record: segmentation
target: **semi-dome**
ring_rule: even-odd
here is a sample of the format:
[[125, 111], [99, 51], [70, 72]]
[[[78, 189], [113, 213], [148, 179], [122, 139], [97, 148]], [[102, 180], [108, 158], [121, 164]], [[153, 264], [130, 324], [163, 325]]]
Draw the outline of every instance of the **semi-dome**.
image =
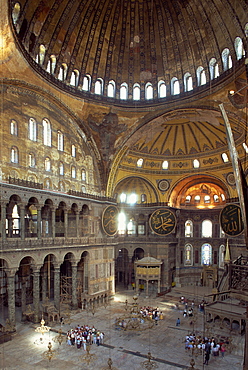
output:
[[209, 84], [213, 84], [224, 74], [244, 57], [246, 45], [246, 35], [248, 31], [247, 14], [247, 2], [240, 0], [234, 4], [230, 1], [221, 2], [217, 0], [197, 2], [193, 0], [93, 0], [62, 1], [51, 0], [44, 2], [30, 0], [11, 3], [11, 11], [14, 29], [24, 53], [34, 68], [56, 84], [76, 94], [97, 99], [100, 95], [110, 101], [116, 99], [124, 104], [135, 101], [136, 105], [143, 102], [149, 103], [162, 101], [170, 96], [186, 93]]

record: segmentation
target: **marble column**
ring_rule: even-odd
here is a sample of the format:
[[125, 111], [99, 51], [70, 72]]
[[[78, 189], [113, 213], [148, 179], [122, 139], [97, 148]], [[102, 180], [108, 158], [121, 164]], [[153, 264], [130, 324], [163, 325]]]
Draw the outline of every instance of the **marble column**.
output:
[[15, 325], [16, 320], [15, 315], [15, 271], [10, 271], [7, 273], [8, 281], [7, 287], [8, 297], [8, 318], [11, 325]]
[[67, 238], [68, 234], [68, 210], [64, 208], [64, 237]]
[[52, 208], [51, 211], [52, 212], [51, 229], [52, 238], [55, 238], [56, 231], [55, 224], [56, 224], [55, 217], [55, 212], [56, 212], [55, 208]]
[[26, 283], [27, 279], [25, 278], [21, 278], [21, 302], [22, 316], [22, 320], [25, 320], [26, 319], [26, 315], [25, 317], [24, 313], [26, 310]]
[[79, 233], [79, 212], [77, 209], [76, 214], [76, 227], [75, 225], [76, 229], [76, 237], [78, 238], [80, 236]]
[[24, 213], [25, 209], [24, 204], [19, 204], [20, 212], [20, 234], [21, 240], [24, 240], [25, 238], [25, 211]]
[[55, 267], [54, 270], [54, 304], [55, 306], [58, 310], [59, 312], [60, 306], [60, 267]]
[[37, 238], [40, 239], [41, 239], [41, 208], [40, 206], [36, 206], [37, 208]]
[[33, 299], [34, 317], [34, 322], [37, 323], [39, 322], [39, 310], [40, 292], [40, 270], [36, 271], [33, 271]]
[[43, 271], [42, 276], [42, 302], [44, 303], [46, 301], [47, 293], [47, 272], [45, 271]]
[[72, 306], [73, 308], [77, 308], [78, 307], [77, 296], [77, 265], [72, 265]]

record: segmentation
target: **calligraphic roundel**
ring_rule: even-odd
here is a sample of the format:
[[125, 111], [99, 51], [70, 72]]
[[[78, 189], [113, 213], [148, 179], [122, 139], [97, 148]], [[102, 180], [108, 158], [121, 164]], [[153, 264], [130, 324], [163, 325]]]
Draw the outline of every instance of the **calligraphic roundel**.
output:
[[109, 206], [103, 211], [102, 220], [102, 226], [104, 231], [107, 235], [112, 236], [116, 234], [117, 233], [118, 225], [118, 217], [119, 211], [117, 207], [112, 205], [110, 206]]
[[149, 220], [150, 227], [154, 232], [155, 233], [159, 235], [167, 235], [171, 233], [175, 229], [176, 223], [176, 219], [174, 213], [170, 210], [166, 208], [162, 209], [159, 209], [153, 212]]
[[220, 216], [220, 224], [222, 229], [227, 235], [232, 236], [236, 236], [242, 233], [244, 229], [244, 225], [243, 223], [241, 209], [238, 205], [234, 204], [227, 204], [222, 210]]

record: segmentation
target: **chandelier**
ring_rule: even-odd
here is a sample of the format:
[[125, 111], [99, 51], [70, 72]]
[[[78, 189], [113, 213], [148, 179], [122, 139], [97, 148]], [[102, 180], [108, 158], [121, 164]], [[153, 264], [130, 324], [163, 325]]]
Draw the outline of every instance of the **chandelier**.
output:
[[46, 333], [50, 331], [50, 327], [46, 326], [45, 325], [45, 319], [44, 321], [43, 317], [42, 315], [41, 324], [40, 322], [41, 326], [37, 327], [35, 330], [35, 332], [41, 333], [43, 336], [45, 332]]

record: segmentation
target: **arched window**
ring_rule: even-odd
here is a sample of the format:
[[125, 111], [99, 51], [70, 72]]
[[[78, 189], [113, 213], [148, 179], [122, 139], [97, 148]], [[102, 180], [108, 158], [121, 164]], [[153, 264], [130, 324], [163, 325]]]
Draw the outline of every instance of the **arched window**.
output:
[[58, 131], [57, 134], [57, 138], [58, 150], [60, 151], [64, 151], [64, 136], [62, 132], [60, 131]]
[[121, 193], [120, 196], [120, 201], [121, 203], [125, 203], [127, 198], [127, 195], [125, 193]]
[[243, 143], [243, 147], [246, 153], [248, 154], [248, 147], [244, 141]]
[[166, 97], [166, 85], [164, 81], [162, 80], [158, 82], [158, 96], [159, 98], [163, 98]]
[[129, 99], [128, 98], [128, 89], [127, 82], [126, 84], [125, 82], [121, 84], [120, 89], [120, 99], [125, 100]]
[[15, 4], [12, 11], [12, 19], [14, 24], [16, 24], [18, 20], [20, 13], [20, 5], [18, 2], [16, 3]]
[[164, 170], [168, 169], [168, 161], [166, 160], [165, 159], [162, 163], [162, 169]]
[[39, 48], [39, 52], [36, 58], [36, 62], [42, 65], [44, 61], [46, 49], [44, 45], [41, 44]]
[[193, 167], [195, 168], [199, 168], [200, 167], [200, 163], [199, 160], [195, 159], [193, 161]]
[[11, 135], [18, 136], [18, 125], [16, 121], [12, 119], [10, 123], [10, 131]]
[[36, 164], [35, 155], [33, 153], [29, 153], [28, 156], [28, 163], [29, 167], [34, 168]]
[[114, 98], [115, 96], [115, 83], [112, 79], [111, 81], [109, 81], [107, 88], [107, 96], [110, 97]]
[[184, 79], [184, 89], [187, 93], [187, 91], [191, 91], [193, 88], [193, 80], [191, 75], [188, 71], [186, 74], [185, 72]]
[[133, 100], [140, 100], [140, 85], [137, 83], [136, 82], [133, 86]]
[[141, 203], [146, 203], [147, 199], [147, 198], [146, 194], [141, 194]]
[[151, 83], [150, 82], [146, 84], [145, 89], [145, 99], [148, 100], [153, 99], [153, 88]]
[[83, 81], [82, 90], [86, 91], [90, 91], [91, 81], [91, 76], [88, 74], [86, 74], [83, 79]]
[[185, 237], [193, 237], [193, 222], [191, 220], [187, 220], [185, 223]]
[[60, 162], [59, 165], [59, 175], [63, 176], [64, 174], [64, 166], [63, 162]]
[[200, 195], [196, 195], [194, 198], [195, 203], [199, 203], [200, 201]]
[[98, 78], [95, 83], [95, 88], [94, 93], [98, 95], [102, 95], [103, 91], [103, 80], [100, 78]]
[[79, 79], [79, 72], [76, 68], [75, 71], [74, 69], [71, 75], [70, 84], [71, 85], [75, 87], [79, 86], [78, 85]]
[[221, 196], [223, 203], [225, 200], [225, 196], [222, 192]]
[[76, 170], [75, 166], [72, 166], [71, 169], [71, 177], [74, 179], [76, 179]]
[[218, 77], [219, 77], [219, 67], [216, 59], [215, 58], [211, 58], [210, 62], [209, 62], [210, 78], [212, 80]]
[[120, 235], [124, 235], [126, 232], [126, 215], [122, 212], [120, 212], [118, 216], [118, 232]]
[[34, 118], [30, 118], [29, 121], [28, 129], [28, 133], [29, 139], [33, 141], [37, 141], [37, 124], [35, 119]]
[[71, 149], [71, 153], [72, 157], [74, 157], [75, 159], [76, 155], [76, 146], [73, 144], [72, 143]]
[[85, 169], [82, 169], [81, 174], [81, 180], [85, 182], [86, 180], [86, 173]]
[[210, 195], [205, 195], [204, 198], [204, 203], [209, 204], [211, 199], [210, 200]]
[[206, 84], [206, 74], [204, 68], [201, 66], [200, 65], [197, 69], [196, 73], [197, 77], [197, 82], [199, 87], [200, 86]]
[[216, 194], [214, 194], [213, 199], [214, 197], [214, 202], [219, 202], [219, 196]]
[[59, 71], [58, 78], [60, 81], [64, 81], [66, 80], [67, 70], [68, 68], [66, 64], [64, 63], [63, 63], [60, 68]]
[[128, 196], [127, 203], [131, 205], [132, 205], [136, 203], [137, 203], [137, 194], [133, 193], [132, 193]]
[[219, 266], [220, 268], [224, 268], [224, 264], [225, 250], [225, 246], [223, 245], [222, 244], [219, 248]]
[[187, 203], [190, 203], [191, 201], [191, 195], [187, 195], [185, 199], [186, 204]]
[[137, 167], [141, 168], [143, 164], [143, 158], [139, 158], [141, 159], [138, 159], [137, 163]]
[[53, 74], [56, 66], [56, 59], [55, 55], [51, 55], [48, 62], [47, 67], [47, 72]]
[[206, 238], [212, 237], [212, 221], [208, 220], [203, 220], [202, 225], [202, 237], [208, 237]]
[[51, 161], [49, 157], [46, 157], [45, 160], [45, 171], [51, 171]]
[[212, 248], [210, 244], [206, 243], [204, 243], [201, 248], [201, 263], [202, 265], [206, 265], [208, 266], [212, 264]]
[[137, 232], [136, 231], [135, 223], [133, 219], [130, 219], [130, 220], [127, 225], [127, 231], [128, 235], [133, 235]]
[[174, 76], [171, 80], [171, 94], [174, 95], [180, 94], [180, 87], [179, 80], [175, 77]]
[[81, 192], [86, 193], [86, 189], [85, 185], [82, 185], [81, 188]]
[[232, 66], [232, 61], [229, 49], [227, 48], [225, 48], [222, 52], [222, 56], [223, 70], [225, 71], [231, 68]]
[[230, 162], [229, 161], [228, 157], [226, 153], [222, 153], [221, 156], [224, 163]]
[[234, 45], [237, 58], [237, 60], [240, 60], [245, 54], [245, 53], [242, 40], [240, 37], [236, 37], [235, 40], [235, 41]]
[[193, 248], [191, 244], [186, 244], [184, 250], [184, 265], [192, 266], [193, 264]]
[[11, 163], [16, 163], [16, 165], [19, 161], [19, 155], [18, 148], [16, 147], [12, 147], [11, 150], [11, 157], [10, 159]]
[[51, 138], [52, 136], [51, 127], [50, 123], [48, 119], [43, 119], [42, 123], [43, 125], [43, 144], [47, 146], [51, 146]]

